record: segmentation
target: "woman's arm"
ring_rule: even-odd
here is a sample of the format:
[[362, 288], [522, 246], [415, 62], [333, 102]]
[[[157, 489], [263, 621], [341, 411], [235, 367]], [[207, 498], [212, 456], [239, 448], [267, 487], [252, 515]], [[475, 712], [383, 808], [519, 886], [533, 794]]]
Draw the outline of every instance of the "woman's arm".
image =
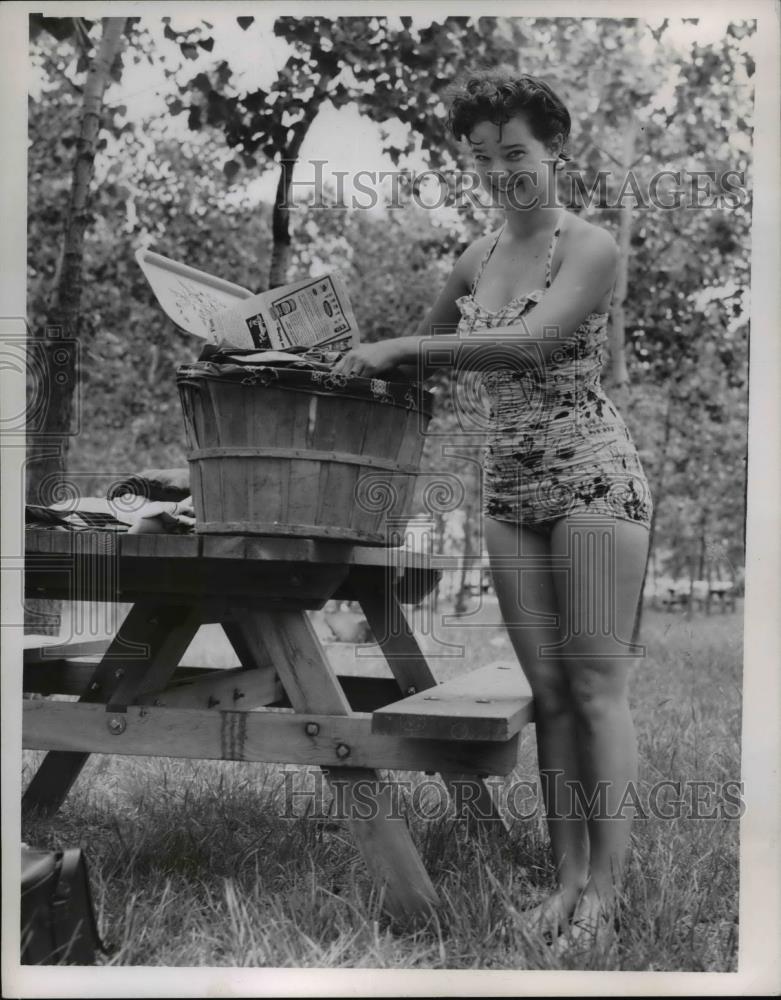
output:
[[[348, 353], [332, 370], [337, 373], [348, 373], [369, 376], [387, 373], [392, 376], [421, 381], [433, 374], [442, 366], [425, 364], [425, 352], [408, 350], [409, 342], [421, 342], [433, 336], [454, 336], [460, 319], [460, 312], [456, 303], [458, 298], [469, 293], [473, 277], [476, 272], [479, 260], [488, 242], [493, 237], [489, 236], [478, 240], [467, 248], [457, 260], [443, 288], [427, 316], [422, 320], [413, 336], [388, 339], [372, 344], [362, 344]], [[402, 340], [406, 344], [403, 358], [398, 354]]]
[[[612, 236], [605, 230], [590, 227], [572, 234], [570, 245], [556, 277], [544, 298], [516, 325], [477, 331], [467, 337], [458, 337], [442, 323], [437, 334], [437, 316], [448, 316], [444, 290], [427, 319], [427, 332], [358, 347], [343, 358], [337, 369], [368, 377], [401, 365], [417, 364], [419, 373], [427, 374], [440, 368], [470, 369], [490, 366], [491, 359], [502, 358], [503, 364], [511, 363], [523, 367], [546, 364], [553, 352], [562, 346], [614, 284], [618, 251]], [[454, 307], [457, 296], [449, 293]], [[460, 261], [473, 250], [473, 245], [462, 257]]]

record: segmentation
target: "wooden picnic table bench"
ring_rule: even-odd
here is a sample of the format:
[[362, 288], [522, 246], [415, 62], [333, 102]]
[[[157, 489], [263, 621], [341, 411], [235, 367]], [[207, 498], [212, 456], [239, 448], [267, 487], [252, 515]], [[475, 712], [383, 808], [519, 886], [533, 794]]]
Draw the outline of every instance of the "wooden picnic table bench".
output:
[[[511, 773], [516, 764], [519, 733], [532, 716], [532, 697], [517, 665], [492, 665], [438, 685], [400, 605], [419, 603], [439, 581], [435, 560], [409, 551], [299, 538], [216, 535], [137, 535], [29, 529], [26, 534], [25, 587], [27, 598], [52, 597], [72, 601], [130, 603], [131, 609], [109, 641], [40, 646], [25, 651], [23, 691], [80, 696], [77, 702], [28, 699], [24, 703], [23, 747], [49, 751], [24, 793], [23, 805], [52, 813], [59, 808], [91, 753], [251, 761], [321, 766], [331, 784], [344, 783], [349, 826], [371, 874], [385, 890], [385, 907], [395, 916], [427, 914], [438, 898], [414, 845], [405, 818], [392, 808], [391, 788], [376, 772], [381, 769], [440, 773], [452, 794], [459, 782], [469, 783], [472, 815], [501, 819], [484, 778]], [[306, 613], [333, 598], [358, 601], [394, 677], [340, 677], [332, 668]], [[223, 669], [182, 665], [181, 660], [201, 624], [219, 622], [240, 660], [240, 668]], [[350, 813], [353, 793], [360, 782], [362, 810]], [[365, 819], [367, 796], [378, 807]]]

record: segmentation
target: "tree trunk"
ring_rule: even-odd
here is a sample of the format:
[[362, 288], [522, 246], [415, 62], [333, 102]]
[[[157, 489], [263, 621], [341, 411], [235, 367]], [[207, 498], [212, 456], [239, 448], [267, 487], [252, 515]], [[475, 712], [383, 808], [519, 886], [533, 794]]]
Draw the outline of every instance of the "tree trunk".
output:
[[707, 508], [703, 508], [700, 526], [700, 543], [698, 580], [703, 580], [705, 575], [706, 544], [707, 524]]
[[287, 283], [292, 250], [290, 228], [290, 202], [293, 173], [304, 140], [310, 127], [327, 95], [327, 88], [334, 75], [323, 73], [307, 105], [302, 118], [292, 129], [292, 137], [281, 159], [280, 170], [272, 216], [272, 234], [273, 240], [268, 283], [268, 288], [277, 288]]
[[665, 417], [663, 437], [659, 462], [658, 480], [654, 490], [654, 505], [650, 527], [648, 552], [633, 629], [631, 642], [635, 645], [638, 641], [642, 626], [643, 606], [643, 596], [645, 588], [649, 562], [654, 551], [656, 522], [658, 505], [661, 501], [664, 484], [664, 474], [672, 424], [671, 420], [674, 398], [671, 393], [668, 397]]
[[84, 90], [83, 109], [74, 165], [70, 201], [62, 247], [45, 329], [32, 331], [33, 357], [38, 366], [31, 374], [33, 392], [45, 392], [48, 402], [39, 427], [28, 430], [28, 499], [34, 503], [46, 503], [61, 486], [72, 428], [79, 326], [84, 236], [89, 220], [88, 200], [104, 93], [109, 80], [110, 70], [121, 44], [127, 18], [104, 18], [101, 43], [88, 71]]
[[[625, 305], [628, 283], [628, 270], [632, 221], [632, 197], [623, 197], [620, 209], [618, 242], [619, 252], [619, 259], [611, 313], [610, 336], [611, 371], [611, 392], [619, 406], [628, 403], [627, 389], [629, 381], [625, 355]], [[637, 131], [637, 125], [631, 118], [626, 125], [624, 133], [623, 160], [624, 170], [627, 174], [634, 162]]]
[[454, 605], [454, 614], [463, 614], [467, 609], [467, 583], [468, 575], [473, 566], [474, 560], [474, 549], [472, 541], [472, 528], [473, 510], [471, 504], [467, 504], [464, 509], [465, 513], [464, 528], [464, 544], [460, 583]]
[[272, 216], [272, 231], [273, 241], [268, 284], [269, 289], [279, 287], [287, 283], [291, 253], [290, 216], [289, 201], [293, 172], [297, 159], [282, 159]]
[[695, 559], [693, 551], [691, 550], [687, 561], [689, 574], [689, 592], [686, 616], [687, 620], [691, 620], [693, 616], [694, 592], [695, 564]]
[[[444, 554], [445, 521], [444, 514], [440, 511], [434, 511], [434, 518], [435, 531], [433, 552], [438, 555]], [[438, 609], [438, 601], [440, 589], [439, 582], [432, 592], [431, 599], [431, 609], [435, 614]]]
[[[60, 257], [44, 330], [31, 330], [28, 371], [28, 413], [40, 415], [28, 428], [26, 494], [28, 503], [46, 505], [72, 496], [76, 492], [64, 481], [70, 435], [76, 431], [73, 418], [78, 367], [77, 362], [84, 237], [89, 220], [88, 203], [105, 89], [110, 79], [110, 71], [121, 45], [127, 18], [104, 18], [101, 42], [88, 70], [84, 90], [80, 132], [76, 148], [68, 213]], [[47, 634], [58, 634], [60, 602], [33, 602], [25, 623], [25, 631]], [[45, 604], [47, 620], [40, 620]]]

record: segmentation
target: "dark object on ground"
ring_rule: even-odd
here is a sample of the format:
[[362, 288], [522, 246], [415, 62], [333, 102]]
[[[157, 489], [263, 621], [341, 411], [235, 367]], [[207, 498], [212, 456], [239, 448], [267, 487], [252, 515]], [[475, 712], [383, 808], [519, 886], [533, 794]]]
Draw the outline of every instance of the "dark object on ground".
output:
[[31, 848], [23, 843], [21, 853], [21, 963], [29, 965], [93, 965], [98, 952], [107, 952], [99, 936], [94, 914], [85, 859], [80, 849], [74, 848], [58, 851]]

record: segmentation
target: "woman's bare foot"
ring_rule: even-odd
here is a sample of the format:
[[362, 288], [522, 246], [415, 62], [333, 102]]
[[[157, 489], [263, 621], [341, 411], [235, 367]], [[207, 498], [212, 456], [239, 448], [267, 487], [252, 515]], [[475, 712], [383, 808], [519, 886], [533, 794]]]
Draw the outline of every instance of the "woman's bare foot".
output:
[[608, 901], [600, 898], [597, 893], [587, 888], [580, 896], [574, 907], [569, 924], [553, 944], [556, 956], [593, 950], [606, 952], [617, 942], [618, 923], [615, 900]]
[[519, 911], [525, 927], [529, 930], [542, 935], [547, 941], [551, 942], [555, 940], [565, 931], [574, 912], [581, 891], [559, 887], [558, 889], [535, 906]]

